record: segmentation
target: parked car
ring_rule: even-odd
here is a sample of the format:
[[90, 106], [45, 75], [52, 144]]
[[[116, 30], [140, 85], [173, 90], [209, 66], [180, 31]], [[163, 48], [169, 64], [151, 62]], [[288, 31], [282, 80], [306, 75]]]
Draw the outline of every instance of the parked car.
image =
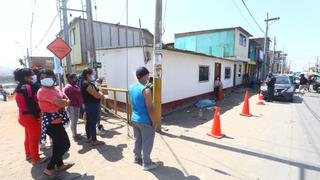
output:
[[[293, 101], [294, 92], [295, 90], [295, 86], [288, 75], [277, 75], [275, 76], [276, 80], [274, 94], [274, 99], [279, 100]], [[267, 86], [264, 82], [260, 89], [265, 97], [266, 97], [267, 93]]]
[[313, 82], [312, 86], [313, 84], [313, 90], [314, 90], [319, 93], [320, 93], [320, 76], [319, 78], [318, 76], [314, 78]]

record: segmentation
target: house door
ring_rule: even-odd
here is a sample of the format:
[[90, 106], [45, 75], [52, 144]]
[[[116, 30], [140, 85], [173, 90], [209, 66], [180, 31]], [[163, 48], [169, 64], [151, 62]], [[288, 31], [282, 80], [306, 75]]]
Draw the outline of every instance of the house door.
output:
[[235, 64], [234, 65], [234, 66], [233, 70], [234, 68], [233, 75], [233, 86], [235, 89], [236, 85], [236, 76], [237, 72], [236, 69], [237, 65]]
[[215, 74], [214, 79], [215, 81], [217, 77], [220, 77], [220, 81], [222, 79], [221, 76], [221, 63], [215, 63]]

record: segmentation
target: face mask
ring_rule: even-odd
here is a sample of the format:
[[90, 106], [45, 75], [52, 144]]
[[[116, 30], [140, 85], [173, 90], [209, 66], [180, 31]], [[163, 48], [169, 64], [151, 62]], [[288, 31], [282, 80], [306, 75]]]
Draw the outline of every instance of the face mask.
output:
[[37, 81], [37, 77], [38, 76], [34, 75], [32, 77], [32, 82], [34, 85]]
[[54, 85], [54, 80], [51, 78], [45, 78], [40, 81], [42, 86], [49, 87], [55, 86]]

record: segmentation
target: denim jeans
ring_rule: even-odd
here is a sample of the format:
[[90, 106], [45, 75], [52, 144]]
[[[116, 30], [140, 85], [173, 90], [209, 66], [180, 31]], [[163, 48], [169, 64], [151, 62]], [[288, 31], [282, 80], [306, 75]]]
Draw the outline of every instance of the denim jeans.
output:
[[143, 166], [147, 166], [151, 164], [152, 162], [150, 158], [150, 155], [153, 147], [155, 135], [155, 129], [151, 124], [132, 122], [133, 131], [135, 140], [134, 150], [133, 150], [136, 162], [137, 161], [142, 160], [143, 164]]
[[98, 118], [100, 115], [100, 103], [85, 103], [85, 110], [87, 119], [86, 122], [86, 127], [85, 127], [88, 140], [90, 137], [93, 141], [97, 140], [96, 135], [96, 127]]

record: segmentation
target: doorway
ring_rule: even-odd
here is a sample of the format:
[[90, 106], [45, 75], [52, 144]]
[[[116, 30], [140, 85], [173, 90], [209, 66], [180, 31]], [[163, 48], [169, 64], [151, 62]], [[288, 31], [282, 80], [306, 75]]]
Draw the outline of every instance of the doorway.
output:
[[214, 82], [218, 76], [219, 78], [220, 76], [220, 80], [222, 80], [221, 75], [221, 63], [215, 63], [215, 71]]

